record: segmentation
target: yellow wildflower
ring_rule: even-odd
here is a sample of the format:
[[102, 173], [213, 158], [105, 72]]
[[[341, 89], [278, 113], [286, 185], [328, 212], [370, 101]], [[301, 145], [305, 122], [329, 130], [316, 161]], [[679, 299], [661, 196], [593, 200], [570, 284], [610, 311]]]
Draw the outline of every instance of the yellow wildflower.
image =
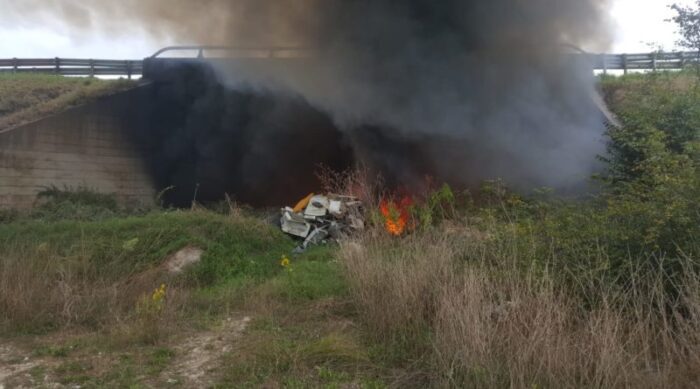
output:
[[286, 268], [290, 266], [291, 262], [287, 256], [285, 255], [284, 254], [281, 258], [280, 264], [281, 266]]
[[165, 284], [161, 284], [160, 288], [155, 289], [152, 295], [152, 299], [154, 303], [159, 303], [165, 298], [166, 294], [166, 286]]

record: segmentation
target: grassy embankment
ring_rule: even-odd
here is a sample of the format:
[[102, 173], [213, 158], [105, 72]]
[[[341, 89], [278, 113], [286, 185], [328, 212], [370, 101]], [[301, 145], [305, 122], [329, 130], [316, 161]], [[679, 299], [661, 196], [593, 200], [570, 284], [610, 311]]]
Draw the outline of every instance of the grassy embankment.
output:
[[[27, 215], [7, 215], [0, 231], [0, 325], [3, 339], [25, 349], [42, 362], [29, 371], [34, 380], [89, 386], [187, 385], [187, 378], [168, 374], [190, 353], [180, 346], [187, 339], [222, 328], [228, 320], [249, 316], [252, 322], [239, 336], [224, 339], [227, 345], [206, 374], [209, 384], [222, 387], [337, 387], [342, 385], [416, 387], [695, 387], [700, 381], [700, 207], [700, 146], [700, 91], [692, 74], [655, 74], [603, 79], [602, 88], [625, 127], [611, 130], [606, 170], [596, 179], [602, 190], [582, 200], [561, 200], [546, 191], [526, 197], [510, 191], [500, 182], [488, 182], [478, 193], [452, 193], [448, 188], [425, 194], [423, 203], [412, 211], [421, 227], [405, 238], [391, 238], [377, 225], [338, 248], [324, 246], [292, 259], [291, 267], [280, 267], [279, 260], [294, 244], [273, 227], [236, 208], [222, 214], [205, 211], [141, 211], [135, 216], [122, 216], [119, 209], [94, 197], [73, 211], [77, 199], [64, 198]], [[177, 277], [163, 273], [161, 264], [169, 254], [190, 244], [206, 250], [202, 262]], [[165, 299], [153, 291], [165, 283]]]
[[0, 131], [33, 121], [41, 118], [90, 101], [98, 97], [128, 89], [134, 86], [135, 82], [124, 80], [107, 80], [84, 78], [73, 78], [50, 75], [28, 74], [0, 74]]
[[[113, 208], [111, 198], [83, 192], [75, 195], [59, 193], [30, 215], [15, 215], [0, 228], [0, 338], [26, 354], [18, 354], [14, 363], [23, 364], [23, 355], [40, 362], [24, 374], [8, 378], [7, 384], [78, 384], [84, 387], [159, 385], [211, 385], [256, 387], [267, 383], [301, 386], [359, 382], [372, 386], [375, 378], [367, 350], [352, 323], [353, 314], [347, 300], [347, 289], [331, 249], [321, 247], [293, 259], [287, 268], [280, 265], [281, 257], [290, 253], [295, 243], [276, 228], [236, 208], [224, 214], [201, 209], [186, 211], [127, 211]], [[187, 246], [203, 249], [202, 261], [180, 274], [169, 274], [162, 264], [169, 255]], [[215, 334], [201, 339], [202, 361], [186, 359], [197, 351], [180, 345], [203, 334]], [[226, 324], [247, 317], [251, 318], [243, 336], [232, 336]], [[181, 376], [179, 370], [198, 369], [213, 369], [202, 378]], [[158, 296], [159, 285], [165, 285], [163, 296]], [[231, 344], [216, 345], [220, 337]]]

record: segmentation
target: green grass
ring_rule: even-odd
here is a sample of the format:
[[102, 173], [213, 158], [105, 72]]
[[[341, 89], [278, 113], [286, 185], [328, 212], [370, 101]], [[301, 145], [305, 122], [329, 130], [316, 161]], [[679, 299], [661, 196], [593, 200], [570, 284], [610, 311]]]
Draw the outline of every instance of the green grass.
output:
[[152, 376], [158, 374], [164, 370], [175, 356], [175, 353], [172, 349], [164, 347], [160, 347], [151, 352], [146, 362], [147, 370], [147, 374]]
[[57, 358], [68, 357], [70, 353], [72, 348], [67, 346], [55, 346], [44, 346], [37, 349], [33, 352], [34, 356], [40, 357], [44, 357], [48, 356]]
[[21, 254], [32, 254], [38, 251], [50, 253], [51, 259], [59, 261], [78, 256], [91, 263], [100, 267], [96, 269], [99, 276], [110, 279], [117, 279], [126, 275], [139, 272], [159, 263], [168, 255], [186, 246], [197, 246], [205, 251], [202, 261], [193, 271], [195, 280], [209, 285], [242, 275], [253, 277], [264, 277], [278, 269], [277, 258], [294, 247], [293, 242], [274, 227], [252, 218], [235, 219], [208, 212], [171, 211], [167, 212], [155, 212], [142, 216], [109, 219], [99, 222], [66, 221], [47, 223], [40, 220], [30, 220], [0, 225], [0, 253], [9, 256]]
[[270, 292], [278, 298], [293, 303], [300, 303], [327, 298], [347, 296], [347, 286], [339, 264], [335, 259], [337, 246], [310, 247], [309, 251], [298, 257], [292, 257], [290, 265], [274, 278], [270, 279], [265, 287], [269, 288]]
[[327, 319], [329, 315], [336, 318], [347, 317], [347, 313], [338, 310], [331, 305], [321, 308], [308, 303], [299, 303], [292, 307], [280, 308], [274, 314], [257, 319], [248, 330], [245, 338], [241, 339], [236, 350], [225, 357], [221, 376], [217, 387], [230, 387], [253, 388], [264, 386], [278, 386], [294, 388], [319, 387], [329, 388], [342, 387], [380, 388], [384, 387], [378, 373], [379, 369], [370, 357], [367, 346], [363, 343], [361, 333], [354, 331], [339, 331], [336, 323]]
[[290, 257], [291, 262], [289, 266], [265, 281], [249, 287], [247, 308], [259, 311], [244, 336], [237, 345], [235, 350], [225, 357], [217, 387], [225, 388], [230, 387], [253, 388], [264, 386], [295, 388], [319, 387], [326, 388], [356, 387], [363, 388], [384, 388], [381, 360], [373, 357], [381, 354], [372, 353], [361, 330], [352, 324], [357, 318], [357, 313], [349, 301], [348, 285], [337, 259], [337, 246], [322, 246], [311, 248], [301, 256]]
[[[34, 344], [32, 356], [52, 363], [44, 371], [57, 383], [87, 387], [145, 387], [161, 380], [160, 375], [180, 356], [175, 351], [175, 340], [184, 334], [215, 330], [224, 318], [239, 317], [244, 313], [254, 318], [254, 322], [232, 349], [236, 351], [224, 356], [220, 368], [212, 373], [221, 387], [254, 387], [274, 381], [286, 387], [341, 387], [349, 385], [371, 388], [385, 387], [372, 365], [369, 350], [357, 328], [348, 325], [357, 314], [348, 304], [348, 289], [336, 256], [338, 248], [334, 245], [315, 246], [299, 256], [290, 254], [297, 242], [257, 217], [244, 214], [226, 215], [205, 210], [162, 210], [140, 211], [132, 215], [116, 208], [108, 198], [83, 191], [59, 193], [42, 207], [29, 214], [19, 214], [0, 225], [0, 294], [0, 336], [14, 338], [49, 339]], [[169, 255], [188, 245], [205, 250], [201, 262], [173, 279], [150, 277]], [[138, 307], [162, 281], [167, 283], [167, 308], [163, 313], [146, 312], [146, 323]], [[68, 297], [56, 292], [60, 285], [70, 285]], [[290, 257], [291, 265], [283, 268], [280, 261], [283, 256]], [[67, 318], [62, 312], [68, 306], [71, 311]], [[79, 335], [59, 336], [77, 330]], [[85, 211], [79, 217], [75, 216], [79, 207]], [[98, 354], [103, 356], [93, 361], [90, 356]], [[107, 297], [116, 293], [116, 299]]]
[[135, 86], [135, 82], [124, 80], [105, 80], [90, 78], [72, 78], [53, 75], [31, 74], [1, 74], [0, 79], [0, 131], [42, 118], [88, 102], [98, 97], [125, 90]]

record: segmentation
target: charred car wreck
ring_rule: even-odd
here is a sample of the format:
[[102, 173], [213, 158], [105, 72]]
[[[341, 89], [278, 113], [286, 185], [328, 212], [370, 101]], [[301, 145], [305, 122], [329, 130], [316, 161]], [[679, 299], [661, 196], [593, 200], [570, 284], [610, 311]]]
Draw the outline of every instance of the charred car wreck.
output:
[[321, 244], [330, 241], [337, 241], [347, 235], [364, 229], [362, 202], [355, 197], [331, 194], [325, 195], [310, 194], [299, 202], [293, 207], [286, 207], [282, 209], [280, 223], [282, 231], [301, 240], [300, 244], [294, 251], [301, 252], [307, 249], [309, 245]]

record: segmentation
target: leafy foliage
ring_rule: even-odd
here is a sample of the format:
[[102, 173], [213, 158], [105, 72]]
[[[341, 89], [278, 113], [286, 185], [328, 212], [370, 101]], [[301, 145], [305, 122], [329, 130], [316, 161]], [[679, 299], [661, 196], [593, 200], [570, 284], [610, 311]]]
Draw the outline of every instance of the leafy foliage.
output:
[[449, 218], [455, 214], [456, 196], [452, 189], [449, 185], [445, 184], [436, 190], [429, 192], [422, 201], [412, 206], [411, 212], [412, 216], [416, 221], [418, 226], [422, 228], [428, 228], [440, 223], [440, 222]]
[[682, 38], [678, 41], [680, 46], [695, 50], [700, 50], [700, 0], [696, 0], [695, 6], [686, 6], [681, 4], [675, 3], [669, 7], [677, 13], [672, 19], [673, 22], [677, 24]]
[[698, 150], [700, 143], [700, 90], [696, 86], [697, 80], [689, 73], [644, 75], [614, 80], [604, 80], [603, 85], [609, 93], [627, 82], [630, 86], [621, 100], [608, 93], [609, 101], [623, 123], [623, 127], [609, 130], [609, 154], [604, 160], [608, 165], [608, 173], [602, 177], [607, 189], [603, 199], [610, 220], [623, 227], [625, 248], [635, 254], [646, 252], [661, 256], [677, 257], [697, 252], [697, 240], [700, 217], [698, 210], [698, 201], [700, 194], [700, 160]]

